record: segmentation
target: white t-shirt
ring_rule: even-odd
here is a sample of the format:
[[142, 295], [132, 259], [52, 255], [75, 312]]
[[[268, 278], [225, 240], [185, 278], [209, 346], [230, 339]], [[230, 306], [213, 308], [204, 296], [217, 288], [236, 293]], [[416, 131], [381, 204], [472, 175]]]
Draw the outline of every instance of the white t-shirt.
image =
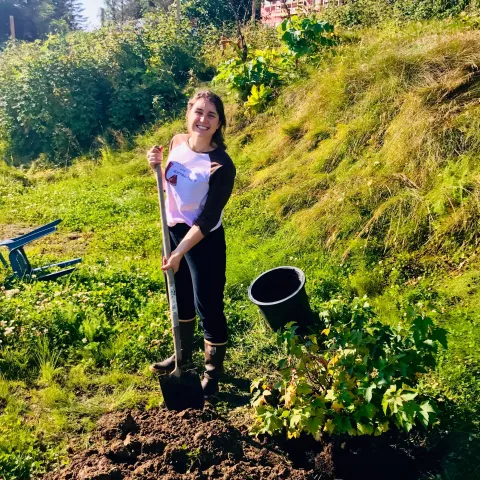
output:
[[166, 205], [167, 224], [172, 227], [178, 223], [184, 223], [190, 226], [198, 225], [204, 236], [221, 226], [223, 209], [232, 192], [235, 175], [235, 168], [232, 161], [226, 152], [219, 148], [206, 153], [199, 153], [192, 150], [188, 144], [188, 135], [176, 135], [172, 141], [165, 171], [166, 189], [167, 194]]

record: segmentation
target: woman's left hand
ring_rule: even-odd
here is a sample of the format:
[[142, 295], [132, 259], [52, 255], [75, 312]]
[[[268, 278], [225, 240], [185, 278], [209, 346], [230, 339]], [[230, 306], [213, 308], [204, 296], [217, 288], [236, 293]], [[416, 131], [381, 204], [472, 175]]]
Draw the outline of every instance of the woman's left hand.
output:
[[179, 269], [180, 263], [183, 257], [183, 255], [175, 251], [173, 251], [170, 256], [168, 261], [166, 257], [163, 257], [163, 261], [162, 270], [166, 272], [169, 268], [173, 269], [174, 275]]

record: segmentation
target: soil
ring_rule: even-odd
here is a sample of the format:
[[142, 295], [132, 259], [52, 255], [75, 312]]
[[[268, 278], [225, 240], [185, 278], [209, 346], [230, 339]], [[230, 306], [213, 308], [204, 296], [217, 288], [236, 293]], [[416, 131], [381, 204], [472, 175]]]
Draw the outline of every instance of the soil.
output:
[[315, 479], [313, 469], [294, 468], [284, 453], [276, 446], [267, 447], [249, 436], [246, 429], [234, 427], [211, 407], [207, 407], [204, 411], [188, 410], [178, 413], [160, 409], [152, 409], [147, 412], [135, 411], [108, 414], [100, 419], [91, 449], [74, 454], [66, 470], [49, 474], [45, 478], [51, 480], [163, 479], [167, 480], [192, 479]]
[[241, 414], [239, 419], [230, 413], [229, 419], [224, 417], [211, 405], [207, 405], [204, 411], [188, 410], [179, 413], [160, 408], [147, 411], [134, 410], [109, 414], [101, 418], [91, 440], [91, 448], [76, 453], [72, 451], [68, 467], [63, 470], [48, 474], [44, 480], [83, 480], [160, 479], [168, 480], [219, 479], [245, 480], [250, 479], [269, 479], [356, 480], [366, 478], [373, 480], [418, 479], [422, 474], [435, 472], [438, 467], [438, 454], [427, 448], [420, 437], [412, 440], [412, 436], [403, 439], [396, 435], [377, 437], [357, 437], [331, 443], [317, 442], [311, 437], [289, 440], [267, 438], [257, 439], [250, 437]]

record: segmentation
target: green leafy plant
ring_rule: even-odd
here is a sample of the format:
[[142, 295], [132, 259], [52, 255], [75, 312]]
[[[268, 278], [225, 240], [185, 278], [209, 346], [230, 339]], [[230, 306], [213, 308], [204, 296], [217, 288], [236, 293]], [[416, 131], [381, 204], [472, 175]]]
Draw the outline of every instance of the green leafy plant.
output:
[[314, 17], [309, 17], [301, 18], [297, 16], [293, 16], [284, 20], [277, 28], [282, 40], [288, 48], [297, 58], [306, 55], [312, 55], [318, 52], [321, 48], [328, 47], [335, 45], [337, 41], [334, 35], [334, 26], [325, 21], [319, 20]]
[[271, 89], [278, 87], [291, 72], [292, 62], [288, 55], [276, 51], [272, 49], [254, 51], [252, 57], [245, 62], [238, 58], [231, 59], [219, 66], [217, 75], [214, 79], [214, 83], [225, 83], [230, 91], [236, 93], [242, 101], [246, 101], [251, 94], [253, 86], [259, 87], [262, 85]]
[[443, 18], [454, 15], [458, 15], [472, 3], [470, 0], [395, 0], [394, 6], [398, 13], [407, 18], [416, 19]]
[[111, 129], [131, 133], [151, 122], [171, 116], [183, 106], [185, 98], [182, 92], [190, 77], [190, 72], [201, 76], [202, 63], [198, 54], [203, 39], [193, 32], [190, 24], [185, 18], [179, 26], [171, 15], [158, 14], [144, 17], [142, 29], [125, 25], [120, 32], [115, 29], [104, 28], [91, 32], [75, 32], [64, 35], [53, 35], [43, 42], [10, 44], [1, 52], [0, 73], [0, 153], [5, 157], [14, 157], [17, 163], [30, 161], [44, 154], [49, 161], [63, 165], [91, 148], [96, 148], [98, 135], [112, 134]]
[[263, 83], [258, 88], [257, 85], [253, 85], [251, 92], [245, 105], [248, 112], [253, 113], [258, 113], [264, 109], [270, 100], [272, 95], [273, 91], [270, 87], [266, 87]]
[[296, 334], [296, 326], [290, 323], [279, 337], [288, 355], [279, 362], [281, 379], [273, 384], [260, 379], [252, 384], [254, 395], [252, 403], [256, 410], [256, 421], [252, 430], [256, 434], [264, 433], [271, 434], [286, 430], [288, 438], [297, 437], [303, 432], [319, 437], [323, 434], [380, 435], [393, 427], [409, 432], [417, 423], [427, 427], [436, 421], [437, 409], [434, 402], [421, 393], [418, 383], [421, 376], [435, 366], [436, 354], [440, 344], [446, 347], [445, 331], [435, 326], [431, 318], [410, 308], [406, 312], [404, 322], [395, 327], [376, 322], [374, 313], [366, 300], [357, 298], [351, 304], [339, 299], [330, 301], [321, 315], [325, 322], [326, 327], [321, 333], [308, 336], [305, 341]]

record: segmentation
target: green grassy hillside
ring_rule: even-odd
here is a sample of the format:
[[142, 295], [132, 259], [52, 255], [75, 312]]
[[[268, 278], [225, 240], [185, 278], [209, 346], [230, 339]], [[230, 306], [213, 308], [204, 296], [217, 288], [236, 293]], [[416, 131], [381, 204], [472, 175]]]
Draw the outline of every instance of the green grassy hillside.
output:
[[[233, 338], [227, 365], [234, 375], [251, 379], [274, 368], [278, 353], [273, 337], [246, 296], [248, 284], [262, 271], [285, 263], [305, 269], [312, 307], [319, 311], [322, 302], [338, 294], [348, 297], [368, 295], [383, 322], [396, 323], [407, 304], [435, 308], [435, 321], [448, 330], [449, 349], [441, 353], [438, 369], [425, 380], [425, 388], [434, 391], [445, 404], [443, 422], [456, 432], [449, 441], [450, 455], [443, 460], [443, 478], [475, 478], [479, 468], [474, 460], [478, 438], [480, 279], [480, 152], [480, 33], [450, 21], [370, 30], [353, 35], [311, 71], [309, 77], [287, 87], [269, 110], [253, 118], [244, 116], [239, 105], [229, 104], [228, 151], [238, 167], [236, 187], [225, 213], [228, 247], [226, 310]], [[0, 408], [0, 464], [7, 478], [17, 478], [26, 472], [39, 473], [64, 457], [70, 437], [89, 430], [93, 421], [101, 412], [137, 404], [152, 406], [160, 402], [156, 386], [144, 367], [169, 349], [166, 303], [159, 266], [161, 243], [155, 182], [145, 160], [145, 150], [153, 144], [167, 144], [172, 134], [183, 130], [182, 120], [158, 127], [136, 139], [135, 148], [113, 151], [106, 146], [97, 160], [81, 159], [68, 169], [46, 170], [35, 166], [23, 171], [0, 165], [0, 238], [12, 236], [32, 226], [63, 218], [59, 233], [32, 245], [28, 251], [35, 264], [80, 255], [85, 261], [71, 277], [52, 284], [11, 285], [1, 292]]]

